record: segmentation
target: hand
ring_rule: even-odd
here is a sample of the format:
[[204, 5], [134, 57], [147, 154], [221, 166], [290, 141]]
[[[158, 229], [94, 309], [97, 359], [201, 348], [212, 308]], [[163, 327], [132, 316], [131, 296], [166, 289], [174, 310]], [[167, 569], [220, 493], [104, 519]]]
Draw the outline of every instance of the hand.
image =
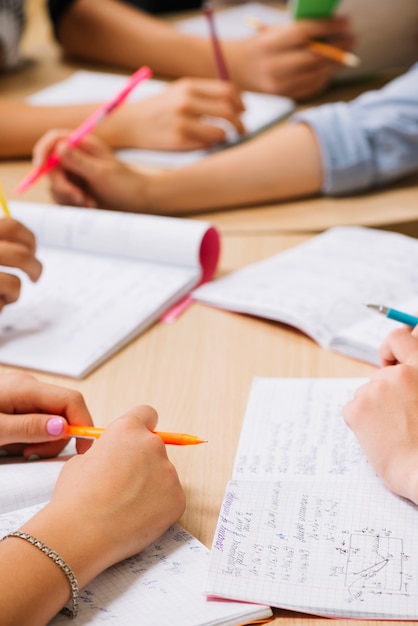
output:
[[399, 363], [404, 363], [418, 356], [418, 327], [412, 329], [406, 326], [403, 326], [391, 332], [380, 347], [379, 352], [380, 359], [383, 366], [392, 365]]
[[303, 20], [271, 27], [262, 27], [254, 37], [238, 41], [227, 41], [223, 43], [228, 66], [233, 80], [243, 89], [283, 95], [298, 100], [310, 98], [324, 90], [341, 65], [312, 51], [307, 46], [312, 39], [325, 39], [329, 43], [345, 50], [353, 46], [353, 37], [348, 31], [348, 23], [345, 18], [337, 17], [328, 20]]
[[55, 201], [59, 203], [87, 207], [129, 211], [146, 211], [146, 176], [134, 171], [116, 159], [112, 151], [100, 140], [92, 135], [86, 137], [78, 147], [69, 147], [65, 140], [71, 131], [58, 130], [49, 132], [40, 139], [34, 149], [34, 165], [38, 166], [45, 162], [49, 155], [54, 152], [60, 154], [60, 164], [49, 173], [51, 192]]
[[406, 327], [391, 333], [382, 346], [381, 352], [386, 362], [397, 361], [396, 365], [385, 367], [373, 374], [369, 382], [358, 389], [353, 399], [343, 409], [344, 418], [356, 436], [366, 456], [373, 467], [389, 488], [396, 493], [410, 499], [418, 505], [418, 339]]
[[75, 456], [64, 465], [57, 482], [49, 505], [28, 524], [30, 531], [51, 545], [72, 565], [81, 586], [109, 566], [139, 552], [156, 539], [184, 513], [185, 499], [175, 468], [168, 459], [165, 446], [159, 436], [151, 432], [156, 427], [157, 414], [151, 407], [137, 407], [111, 424], [85, 455]]
[[244, 128], [239, 115], [245, 110], [238, 91], [232, 83], [214, 79], [183, 78], [170, 83], [164, 93], [123, 106], [107, 121], [116, 127], [109, 141], [110, 145], [158, 150], [182, 151], [208, 148], [226, 139], [225, 131], [208, 118], [221, 118], [228, 121], [240, 135], [244, 133]]
[[[78, 425], [93, 425], [92, 419], [83, 398], [79, 392], [54, 385], [41, 382], [27, 374], [17, 373], [0, 375], [0, 449], [11, 455], [21, 455], [25, 458], [35, 455], [42, 457], [50, 457], [55, 456], [64, 448], [68, 441], [62, 438], [67, 423]], [[91, 445], [90, 441], [78, 439], [77, 444], [77, 451], [82, 452], [88, 449]]]
[[[7, 217], [0, 219], [0, 264], [8, 267], [17, 268], [24, 271], [34, 283], [38, 280], [42, 271], [42, 266], [39, 260], [35, 257], [36, 245], [34, 235], [23, 225], [12, 218]], [[17, 275], [5, 273], [3, 270], [0, 274], [0, 311], [8, 304], [15, 302], [19, 298], [21, 285], [21, 282]]]

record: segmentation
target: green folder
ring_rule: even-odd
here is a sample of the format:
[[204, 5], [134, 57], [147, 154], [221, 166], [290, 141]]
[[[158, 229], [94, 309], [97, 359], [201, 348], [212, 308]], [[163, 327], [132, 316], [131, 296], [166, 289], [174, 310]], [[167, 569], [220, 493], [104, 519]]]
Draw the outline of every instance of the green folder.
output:
[[340, 0], [294, 0], [291, 4], [291, 10], [292, 14], [295, 19], [327, 18], [333, 15], [336, 7]]

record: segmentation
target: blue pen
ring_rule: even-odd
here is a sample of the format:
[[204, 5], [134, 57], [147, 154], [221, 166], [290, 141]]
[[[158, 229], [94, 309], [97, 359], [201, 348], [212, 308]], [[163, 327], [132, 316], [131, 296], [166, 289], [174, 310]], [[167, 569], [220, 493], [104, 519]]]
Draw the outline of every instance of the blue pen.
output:
[[418, 317], [409, 314], [398, 310], [380, 305], [367, 304], [366, 306], [371, 309], [389, 318], [397, 321], [412, 327], [418, 326]]

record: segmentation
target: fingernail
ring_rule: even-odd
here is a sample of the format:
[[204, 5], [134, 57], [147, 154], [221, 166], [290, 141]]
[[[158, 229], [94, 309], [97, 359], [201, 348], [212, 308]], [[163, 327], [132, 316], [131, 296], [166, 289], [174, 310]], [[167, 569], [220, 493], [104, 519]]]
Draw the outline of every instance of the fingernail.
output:
[[0, 449], [0, 457], [4, 457], [8, 456], [8, 452], [9, 451], [5, 450]]
[[35, 461], [40, 460], [41, 457], [39, 455], [35, 454], [32, 454], [25, 460], [30, 461]]
[[65, 427], [65, 421], [63, 418], [55, 417], [57, 418], [52, 418], [48, 420], [46, 425], [46, 429], [49, 435], [56, 436], [63, 434]]

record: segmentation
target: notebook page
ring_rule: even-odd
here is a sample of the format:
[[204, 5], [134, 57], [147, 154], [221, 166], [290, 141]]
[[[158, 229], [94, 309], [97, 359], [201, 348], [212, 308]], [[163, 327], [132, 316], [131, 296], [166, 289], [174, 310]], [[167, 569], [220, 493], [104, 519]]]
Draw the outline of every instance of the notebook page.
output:
[[235, 458], [233, 478], [237, 480], [273, 480], [297, 477], [303, 480], [315, 477], [319, 479], [378, 481], [367, 461], [355, 437], [342, 418], [342, 407], [353, 397], [355, 390], [367, 380], [359, 378], [255, 378], [252, 385]]
[[273, 606], [298, 610], [320, 615], [353, 618], [415, 619], [418, 614], [418, 578], [416, 565], [418, 561], [417, 506], [390, 493], [382, 485], [356, 482], [343, 486], [325, 479], [318, 481], [294, 481], [290, 478], [282, 481], [231, 481], [226, 491], [212, 548], [206, 592], [210, 595], [269, 604]]
[[[227, 626], [236, 626], [252, 619], [271, 616], [271, 610], [267, 607], [238, 603], [208, 601], [202, 593], [209, 560], [209, 550], [180, 526], [175, 525], [145, 551], [107, 570], [80, 592], [80, 612], [78, 618], [72, 622], [75, 626], [86, 624], [113, 624], [159, 626], [163, 624], [178, 624], [182, 626], [208, 626], [220, 624]], [[28, 463], [23, 461], [3, 460], [0, 464], [0, 537], [19, 528], [49, 501], [56, 480], [65, 460], [76, 448], [72, 440], [59, 458]], [[68, 624], [67, 616], [58, 615], [51, 624]]]
[[[108, 100], [126, 84], [127, 76], [99, 72], [83, 71], [77, 71], [70, 77], [35, 94], [28, 99], [31, 104], [39, 106], [95, 103]], [[181, 167], [196, 162], [212, 153], [225, 148], [242, 140], [230, 123], [223, 119], [215, 118], [207, 118], [211, 123], [225, 130], [227, 139], [225, 143], [208, 150], [196, 150], [180, 152], [171, 151], [128, 149], [117, 151], [120, 159], [130, 162], [136, 162], [171, 168]], [[247, 138], [264, 128], [290, 114], [295, 109], [295, 104], [291, 99], [281, 96], [249, 92], [243, 92], [242, 97], [245, 109], [241, 119], [247, 132]], [[148, 80], [140, 85], [128, 98], [132, 101], [139, 101], [162, 93], [167, 87], [167, 82], [156, 80]]]
[[[80, 592], [79, 616], [71, 622], [76, 626], [87, 624], [122, 624], [126, 626], [137, 626], [142, 623], [151, 626], [161, 626], [166, 623], [175, 626], [209, 626], [219, 624], [238, 624], [259, 616], [270, 616], [271, 612], [269, 608], [243, 604], [207, 601], [202, 592], [209, 559], [209, 550], [177, 524], [144, 551], [114, 566], [100, 575]], [[59, 615], [50, 622], [55, 626], [68, 624], [67, 616]]]
[[76, 251], [101, 254], [132, 259], [145, 260], [162, 264], [166, 263], [200, 269], [200, 252], [202, 240], [210, 225], [205, 221], [92, 209], [21, 202], [10, 202], [10, 211], [15, 218], [21, 221], [36, 234], [38, 245]]
[[33, 462], [24, 461], [23, 459], [15, 460], [2, 459], [0, 463], [0, 513], [12, 512], [15, 514], [16, 510], [20, 509], [48, 501], [64, 462], [64, 458], [58, 457], [57, 458]]
[[[105, 571], [79, 592], [79, 616], [71, 622], [75, 626], [87, 624], [111, 624], [159, 626], [166, 624], [186, 626], [208, 626], [222, 624], [233, 626], [258, 617], [269, 617], [272, 611], [267, 607], [233, 602], [207, 601], [202, 592], [209, 559], [209, 550], [177, 524], [147, 549]], [[19, 510], [0, 513], [0, 537], [20, 527], [44, 505], [39, 503]], [[55, 625], [68, 624], [68, 617], [59, 614], [50, 623]]]
[[[391, 331], [404, 325], [399, 322], [378, 314], [366, 308], [365, 313], [365, 319], [349, 327], [334, 337], [331, 343], [331, 349], [347, 355], [355, 356], [363, 360], [380, 365], [379, 348], [383, 341]], [[409, 312], [413, 315], [418, 312], [418, 297], [402, 301], [391, 301], [390, 306], [402, 311]]]
[[96, 365], [155, 321], [196, 283], [201, 273], [194, 269], [91, 254], [50, 248], [40, 247], [37, 255], [43, 264], [44, 270], [38, 282], [33, 285], [25, 276], [20, 298], [13, 306], [5, 308], [0, 319], [0, 359], [2, 363], [76, 377], [82, 377]]
[[22, 289], [18, 302], [5, 310], [0, 321], [0, 362], [80, 378], [155, 321], [203, 278], [210, 279], [218, 261], [219, 242], [217, 233], [207, 222], [163, 217], [25, 203], [11, 203], [12, 214], [34, 231], [38, 242], [37, 255], [43, 264], [43, 273], [35, 285], [21, 271]]
[[196, 300], [233, 311], [251, 314], [286, 323], [300, 329], [317, 341], [322, 347], [329, 347], [332, 338], [369, 315], [363, 303], [390, 303], [411, 298], [411, 294], [417, 293], [418, 275], [418, 240], [396, 233], [367, 228], [346, 226], [333, 228], [289, 250], [246, 267], [201, 287], [192, 292]]

